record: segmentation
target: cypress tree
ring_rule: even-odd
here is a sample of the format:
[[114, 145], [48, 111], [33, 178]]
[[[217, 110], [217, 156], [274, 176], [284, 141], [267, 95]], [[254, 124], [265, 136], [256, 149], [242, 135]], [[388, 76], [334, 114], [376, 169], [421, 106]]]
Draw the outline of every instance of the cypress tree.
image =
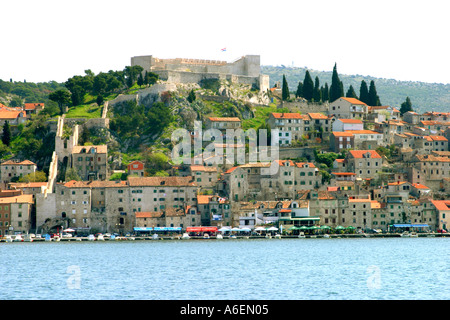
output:
[[400, 114], [403, 115], [405, 113], [409, 111], [412, 111], [412, 105], [411, 101], [409, 97], [407, 97], [405, 101], [405, 102], [402, 103], [400, 109]]
[[365, 102], [370, 106], [379, 106], [381, 105], [379, 97], [377, 94], [377, 93], [374, 81], [372, 80], [370, 83], [370, 85], [368, 95], [368, 102]]
[[360, 91], [359, 100], [364, 103], [369, 104], [369, 93], [368, 89], [367, 84], [363, 79], [361, 82]]
[[3, 130], [2, 139], [3, 144], [7, 146], [10, 146], [11, 137], [11, 133], [10, 129], [9, 122], [6, 120], [3, 126]]
[[305, 77], [303, 83], [303, 97], [309, 101], [310, 101], [313, 99], [314, 93], [314, 83], [308, 70], [307, 70], [305, 74]]
[[358, 98], [354, 89], [352, 85], [351, 84], [346, 94], [346, 97], [350, 98], [354, 98], [358, 99]]
[[332, 78], [332, 82], [330, 88], [329, 98], [330, 102], [332, 102], [344, 96], [343, 84], [342, 83], [339, 78], [339, 76], [337, 70], [337, 65], [336, 62], [333, 71]]
[[320, 82], [318, 76], [317, 77], [316, 75], [314, 88], [313, 95], [314, 102], [320, 102], [322, 99], [320, 87]]
[[285, 75], [283, 75], [282, 92], [282, 100], [284, 101], [288, 100], [290, 96], [289, 94], [289, 90], [287, 81]]
[[325, 83], [325, 86], [322, 91], [322, 101], [324, 102], [329, 101], [329, 90], [328, 83]]
[[300, 81], [298, 84], [296, 94], [297, 99], [299, 97], [303, 97], [303, 83]]

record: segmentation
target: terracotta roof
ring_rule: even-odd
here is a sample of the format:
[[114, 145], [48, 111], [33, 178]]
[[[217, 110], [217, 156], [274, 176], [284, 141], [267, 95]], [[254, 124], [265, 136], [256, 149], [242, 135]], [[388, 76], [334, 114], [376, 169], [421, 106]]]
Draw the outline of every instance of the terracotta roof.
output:
[[300, 168], [304, 168], [305, 164], [308, 164], [309, 168], [316, 168], [314, 164], [315, 163], [307, 162], [297, 162], [299, 163], [295, 163], [295, 167], [296, 166]]
[[354, 134], [376, 134], [381, 135], [383, 134], [375, 131], [369, 130], [347, 130], [345, 131], [350, 132]]
[[436, 207], [437, 210], [450, 210], [450, 200], [431, 200], [432, 204]]
[[235, 117], [210, 117], [208, 118], [210, 121], [219, 122], [240, 122], [241, 120], [239, 118]]
[[358, 203], [367, 202], [371, 202], [372, 200], [368, 198], [364, 199], [348, 199], [349, 203]]
[[27, 183], [9, 183], [10, 186], [16, 188], [36, 188], [44, 186], [48, 185], [47, 184], [47, 182], [29, 182]]
[[401, 185], [406, 183], [410, 183], [407, 181], [395, 181], [397, 182], [391, 182], [387, 184], [389, 185], [393, 185], [391, 186], [397, 185]]
[[135, 212], [135, 217], [138, 218], [158, 218], [162, 217], [163, 213], [161, 212]]
[[374, 209], [380, 209], [381, 207], [381, 203], [375, 200], [370, 201], [371, 203], [371, 208]]
[[353, 133], [348, 131], [343, 131], [341, 132], [337, 131], [333, 131], [332, 134], [336, 137], [353, 137]]
[[335, 175], [348, 176], [352, 176], [357, 174], [350, 172], [331, 172], [331, 174]]
[[0, 165], [36, 165], [36, 164], [28, 160], [25, 160], [20, 162], [16, 162], [11, 160], [8, 160], [4, 162]]
[[197, 204], [207, 204], [211, 201], [209, 200], [214, 196], [212, 195], [197, 195]]
[[324, 115], [320, 113], [308, 113], [308, 116], [312, 119], [329, 119], [328, 116]]
[[349, 153], [355, 158], [363, 158], [365, 154], [369, 153], [370, 154], [370, 158], [381, 158], [381, 156], [374, 150], [350, 150]]
[[430, 136], [432, 135], [428, 136], [432, 139], [430, 140], [437, 141], [448, 141], [448, 139], [443, 136]]
[[12, 120], [17, 119], [21, 114], [24, 118], [26, 115], [24, 111], [16, 111], [0, 110], [0, 119], [8, 120]]
[[431, 189], [426, 186], [418, 183], [417, 183], [412, 183], [412, 186], [416, 188], [417, 189]]
[[226, 174], [230, 174], [231, 173], [238, 168], [237, 166], [235, 167], [233, 167], [229, 169], [224, 173]]
[[355, 98], [342, 97], [340, 98], [346, 101], [352, 103], [350, 104], [366, 105], [367, 107], [367, 104]]
[[72, 180], [71, 181], [64, 183], [64, 187], [75, 188], [87, 188], [91, 187], [86, 183], [88, 182]]
[[271, 113], [274, 118], [279, 119], [302, 119], [307, 120], [309, 119], [307, 115], [303, 115], [299, 113]]
[[73, 150], [72, 153], [74, 153], [81, 154], [83, 149], [85, 149], [85, 153], [84, 151], [83, 154], [90, 154], [90, 150], [93, 148], [95, 148], [96, 153], [107, 153], [107, 145], [92, 145], [90, 146], [74, 146], [72, 150]]
[[43, 109], [44, 107], [44, 103], [25, 103], [24, 105], [24, 109], [27, 110], [35, 110], [37, 106], [42, 106]]
[[171, 177], [128, 177], [128, 182], [130, 187], [143, 186], [166, 187], [175, 187], [196, 186], [196, 184], [191, 177], [177, 177], [173, 176]]
[[340, 121], [344, 123], [360, 124], [363, 124], [363, 121], [358, 119], [338, 119], [335, 121]]
[[29, 194], [25, 194], [23, 195], [8, 197], [2, 197], [0, 198], [0, 202], [1, 204], [16, 203], [34, 203], [33, 199], [33, 195]]
[[191, 171], [198, 171], [213, 172], [217, 172], [217, 167], [211, 166], [210, 166], [192, 165], [190, 168]]
[[439, 157], [431, 155], [417, 155], [415, 156], [419, 161], [424, 162], [450, 162], [450, 158], [446, 157]]

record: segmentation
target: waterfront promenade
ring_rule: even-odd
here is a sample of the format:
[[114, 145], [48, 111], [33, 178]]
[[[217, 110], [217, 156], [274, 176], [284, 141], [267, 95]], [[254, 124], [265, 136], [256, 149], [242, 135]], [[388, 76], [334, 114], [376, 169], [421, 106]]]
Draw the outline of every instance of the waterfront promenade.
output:
[[[116, 241], [160, 241], [181, 240], [185, 241], [196, 240], [214, 240], [223, 241], [249, 239], [265, 239], [269, 240], [290, 239], [329, 239], [344, 238], [348, 239], [369, 238], [385, 238], [408, 237], [450, 237], [450, 233], [418, 233], [414, 236], [409, 235], [405, 236], [400, 233], [385, 233], [381, 234], [328, 234], [306, 235], [304, 237], [300, 237], [297, 235], [279, 235], [267, 237], [263, 235], [262, 236], [252, 235], [237, 235], [232, 237], [228, 236], [223, 236], [223, 238], [218, 238], [215, 236], [210, 236], [209, 238], [205, 238], [202, 236], [192, 236], [188, 239], [183, 239], [181, 235], [158, 235], [156, 238], [151, 235], [141, 236], [120, 236], [113, 238], [104, 236], [103, 240], [93, 239], [89, 237], [63, 237], [56, 240], [53, 237], [50, 241], [43, 238], [34, 238], [30, 241], [23, 240], [19, 241], [12, 241], [15, 242], [50, 242], [87, 241], [91, 242]], [[5, 239], [0, 239], [0, 242], [9, 242]]]

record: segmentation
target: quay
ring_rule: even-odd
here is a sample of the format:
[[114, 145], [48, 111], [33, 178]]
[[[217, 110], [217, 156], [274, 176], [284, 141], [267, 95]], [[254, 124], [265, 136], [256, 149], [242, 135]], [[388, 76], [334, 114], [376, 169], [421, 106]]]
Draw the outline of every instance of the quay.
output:
[[[328, 234], [306, 235], [304, 237], [300, 237], [297, 235], [279, 235], [267, 237], [266, 236], [248, 235], [249, 236], [241, 235], [237, 235], [232, 237], [228, 236], [224, 236], [220, 239], [215, 236], [210, 236], [209, 238], [205, 238], [202, 236], [192, 236], [188, 239], [182, 239], [182, 235], [158, 235], [158, 237], [148, 236], [136, 236], [118, 237], [112, 238], [106, 237], [102, 240], [94, 239], [87, 237], [64, 237], [57, 240], [53, 239], [49, 241], [44, 238], [34, 238], [30, 241], [21, 240], [12, 242], [82, 242], [86, 241], [91, 242], [120, 241], [160, 241], [181, 240], [185, 241], [194, 240], [239, 240], [258, 239], [262, 240], [291, 239], [333, 239], [344, 238], [348, 239], [367, 238], [388, 238], [405, 237], [400, 233], [385, 233], [383, 234]], [[445, 238], [450, 237], [450, 233], [418, 233], [415, 237], [441, 237]], [[0, 242], [8, 242], [6, 239], [2, 238]], [[410, 238], [414, 236], [406, 236]]]

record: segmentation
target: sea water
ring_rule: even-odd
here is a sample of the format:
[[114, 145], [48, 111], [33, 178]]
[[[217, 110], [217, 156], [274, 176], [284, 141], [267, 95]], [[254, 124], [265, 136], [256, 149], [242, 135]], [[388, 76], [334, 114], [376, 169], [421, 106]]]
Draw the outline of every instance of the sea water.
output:
[[395, 299], [418, 300], [446, 300], [450, 298], [450, 238], [398, 238], [321, 239], [258, 239], [190, 240], [67, 242], [0, 243], [0, 299], [77, 300], [117, 299], [126, 300], [263, 300], [390, 300]]

